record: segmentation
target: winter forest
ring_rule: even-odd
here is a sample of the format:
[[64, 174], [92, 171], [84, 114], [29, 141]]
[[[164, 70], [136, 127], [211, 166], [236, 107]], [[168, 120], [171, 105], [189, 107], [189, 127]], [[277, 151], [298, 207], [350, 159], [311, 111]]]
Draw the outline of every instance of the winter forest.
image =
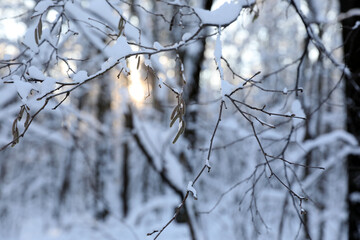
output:
[[56, 0], [0, 0], [0, 240], [133, 240], [145, 239], [192, 240], [279, 240], [298, 239], [331, 240], [360, 239], [360, 2], [354, 0]]

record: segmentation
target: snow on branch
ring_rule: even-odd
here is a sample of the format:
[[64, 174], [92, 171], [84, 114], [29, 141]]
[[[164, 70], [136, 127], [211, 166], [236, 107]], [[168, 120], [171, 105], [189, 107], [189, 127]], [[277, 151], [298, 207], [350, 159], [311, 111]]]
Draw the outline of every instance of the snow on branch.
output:
[[221, 26], [219, 27], [227, 26], [236, 20], [240, 14], [240, 13], [243, 8], [248, 7], [254, 4], [255, 4], [255, 0], [242, 0], [235, 3], [236, 2], [227, 3], [227, 2], [222, 5], [218, 8], [212, 11], [206, 10], [199, 8], [194, 8], [194, 10], [203, 25], [208, 26]]
[[193, 183], [194, 182], [190, 181], [187, 186], [187, 191], [192, 193], [193, 196], [196, 201], [197, 199], [197, 193], [194, 187], [193, 188]]

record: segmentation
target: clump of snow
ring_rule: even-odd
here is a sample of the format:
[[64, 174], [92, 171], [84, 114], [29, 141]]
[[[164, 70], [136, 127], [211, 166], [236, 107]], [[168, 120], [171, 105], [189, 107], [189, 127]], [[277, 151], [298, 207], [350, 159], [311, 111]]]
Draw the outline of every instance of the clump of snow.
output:
[[221, 89], [222, 97], [223, 97], [228, 94], [229, 94], [233, 91], [234, 87], [233, 85], [228, 82], [224, 79], [224, 73], [223, 69], [221, 65], [222, 50], [222, 46], [220, 36], [221, 36], [220, 27], [219, 29], [219, 33], [218, 33], [214, 52], [215, 60], [218, 70], [220, 74], [221, 84]]
[[217, 65], [221, 65], [222, 49], [221, 41], [220, 37], [221, 33], [220, 32], [220, 27], [219, 30], [219, 34], [218, 32], [216, 43], [214, 52], [215, 60], [217, 64]]
[[189, 39], [192, 35], [191, 33], [186, 33], [182, 36], [182, 40], [185, 41]]
[[182, 5], [182, 4], [181, 0], [173, 0], [173, 1], [169, 3], [177, 5]]
[[207, 160], [206, 158], [205, 165], [208, 169], [208, 172], [210, 172], [211, 168], [211, 166], [208, 158]]
[[283, 89], [283, 93], [286, 94], [288, 93], [288, 89], [286, 87]]
[[30, 78], [41, 80], [44, 80], [45, 78], [44, 74], [36, 67], [35, 66], [31, 66], [29, 67], [27, 72]]
[[72, 77], [75, 82], [82, 82], [88, 78], [88, 73], [86, 71], [82, 70], [80, 72], [79, 70], [76, 74], [72, 75], [74, 76]]
[[238, 1], [237, 3], [232, 2], [230, 3], [225, 3], [218, 8], [212, 11], [202, 9], [198, 8], [194, 8], [195, 12], [199, 17], [202, 23], [202, 24], [209, 25], [220, 26], [227, 25], [236, 20], [240, 13], [240, 12], [245, 5], [248, 5], [254, 3], [254, 0], [247, 1], [243, 0], [242, 1]]
[[197, 199], [197, 193], [194, 187], [193, 188], [193, 183], [194, 182], [190, 181], [187, 186], [187, 191], [192, 193], [193, 196], [196, 201]]
[[41, 86], [41, 92], [40, 90], [41, 95], [44, 95], [54, 90], [54, 88], [56, 81], [55, 79], [50, 77], [46, 77], [42, 83]]
[[58, 40], [56, 36], [56, 35], [51, 34], [50, 29], [48, 28], [44, 28], [42, 32], [42, 39], [45, 39], [51, 43], [52, 45], [56, 46], [57, 44], [57, 40]]
[[46, 99], [39, 100], [38, 101], [36, 97], [30, 97], [26, 102], [26, 104], [29, 108], [30, 109], [30, 113], [33, 114], [37, 112], [40, 108], [44, 106], [45, 100]]
[[162, 88], [164, 84], [164, 80], [163, 79], [159, 77], [158, 81], [159, 83], [158, 84], [159, 88]]
[[154, 42], [153, 47], [158, 50], [160, 50], [164, 48], [159, 42]]
[[113, 57], [110, 57], [108, 60], [103, 63], [102, 63], [100, 72], [101, 71], [103, 71], [110, 68], [111, 67], [116, 64], [117, 60]]
[[175, 43], [170, 47], [174, 48], [178, 48], [180, 44], [179, 43]]
[[33, 52], [37, 53], [39, 50], [39, 48], [35, 41], [35, 36], [34, 34], [36, 26], [34, 25], [30, 27], [29, 27], [25, 34], [24, 41], [23, 39], [23, 44], [30, 48]]
[[[12, 77], [16, 90], [21, 98], [21, 101], [30, 109], [30, 113], [33, 114], [38, 111], [41, 107], [43, 107], [45, 103], [45, 99], [38, 100], [39, 94], [39, 93], [43, 95], [54, 89], [53, 88], [56, 80], [49, 77], [46, 77], [42, 83], [38, 88], [37, 85], [36, 85], [29, 82], [23, 81], [20, 77], [16, 75]], [[35, 68], [32, 69], [35, 70]]]
[[51, 0], [43, 0], [41, 1], [36, 5], [34, 9], [35, 11], [33, 15], [36, 15], [44, 13], [44, 11], [46, 11], [52, 4], [53, 6], [53, 1]]
[[26, 102], [26, 100], [30, 93], [33, 88], [34, 90], [34, 86], [31, 83], [27, 82], [21, 80], [19, 76], [15, 75], [14, 75], [12, 79], [16, 88], [16, 89], [23, 101], [24, 102]]
[[147, 59], [149, 58], [145, 59], [144, 63], [145, 65], [146, 66], [152, 68], [151, 59]]
[[353, 30], [357, 29], [360, 25], [360, 21], [356, 21], [354, 26], [352, 27], [352, 31]]
[[122, 8], [117, 5], [118, 4], [114, 4], [111, 6], [106, 2], [108, 1], [100, 0], [93, 0], [89, 1], [89, 9], [93, 9], [100, 13], [106, 20], [104, 21], [109, 22], [114, 22], [118, 23], [119, 22], [119, 18], [118, 18], [115, 20], [114, 10], [118, 11], [122, 16], [123, 14]]
[[121, 70], [122, 68], [122, 70], [124, 74], [128, 74], [130, 73], [130, 69], [128, 68], [127, 63], [125, 59], [121, 59], [123, 60], [120, 60], [120, 62], [118, 66]]
[[132, 53], [131, 47], [129, 46], [125, 37], [124, 36], [120, 36], [114, 45], [106, 49], [105, 51], [108, 56], [114, 58], [115, 60], [118, 59], [122, 58]]

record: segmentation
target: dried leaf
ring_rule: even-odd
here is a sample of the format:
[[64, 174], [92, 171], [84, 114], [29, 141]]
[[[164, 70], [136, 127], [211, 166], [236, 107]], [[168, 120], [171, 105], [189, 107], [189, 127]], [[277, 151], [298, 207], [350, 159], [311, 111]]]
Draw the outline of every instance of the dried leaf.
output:
[[13, 123], [12, 128], [12, 135], [14, 135], [17, 127], [17, 118], [16, 118]]
[[15, 120], [13, 124], [13, 133], [12, 131], [13, 137], [13, 142], [11, 146], [12, 147], [14, 147], [18, 142], [19, 144], [19, 131], [16, 124], [17, 121]]
[[34, 35], [36, 44], [39, 45], [38, 36], [36, 35], [38, 35], [37, 31], [38, 33], [37, 28], [35, 28], [35, 32]]
[[172, 143], [175, 144], [179, 137], [180, 137], [181, 133], [179, 132], [178, 132]]
[[182, 123], [181, 134], [183, 134], [184, 133], [186, 128], [186, 124], [184, 120]]
[[172, 120], [170, 124], [170, 129], [172, 127], [176, 120], [180, 117], [180, 113], [178, 111], [177, 113], [173, 119]]
[[24, 124], [25, 129], [29, 124], [31, 118], [30, 113], [27, 112], [26, 121], [25, 120]]
[[185, 122], [182, 122], [182, 126], [181, 127], [177, 133], [177, 134], [174, 139], [172, 143], [175, 144], [178, 139], [180, 136], [181, 135], [184, 133], [185, 129]]
[[21, 108], [17, 118], [18, 121], [21, 121], [25, 108], [24, 106], [25, 105], [21, 106]]
[[138, 57], [137, 68], [138, 71], [140, 64], [140, 57]]
[[42, 21], [40, 17], [40, 19], [37, 27], [38, 31], [38, 35], [39, 39], [41, 39], [42, 33]]
[[172, 120], [177, 112], [178, 112], [179, 106], [178, 104], [174, 109], [171, 115], [170, 119]]
[[118, 29], [119, 31], [118, 36], [122, 35], [124, 29], [125, 23], [125, 19], [122, 17], [120, 17], [119, 24], [118, 25]]
[[17, 127], [16, 126], [16, 130], [14, 136], [14, 140], [17, 140], [14, 142], [19, 143], [19, 131]]

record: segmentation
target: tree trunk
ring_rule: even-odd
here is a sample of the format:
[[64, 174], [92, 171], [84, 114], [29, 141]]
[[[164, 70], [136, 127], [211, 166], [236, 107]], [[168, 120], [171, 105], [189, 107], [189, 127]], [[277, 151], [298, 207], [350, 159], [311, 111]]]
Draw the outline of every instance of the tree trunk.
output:
[[[185, 51], [182, 57], [185, 65], [185, 69], [191, 69], [191, 72], [188, 72], [187, 77], [188, 77], [186, 86], [185, 87], [185, 94], [184, 98], [186, 103], [198, 103], [198, 101], [200, 90], [199, 83], [200, 85], [200, 74], [202, 69], [202, 65], [205, 57], [205, 51], [206, 43], [205, 39], [198, 41], [198, 46], [196, 52], [189, 52]], [[188, 140], [191, 146], [194, 147], [196, 143], [197, 138], [196, 133], [196, 129], [192, 128], [195, 126], [197, 118], [197, 112], [195, 109], [191, 109], [185, 116], [185, 120], [189, 127], [186, 130], [184, 135]], [[202, 7], [207, 10], [210, 10], [213, 4], [213, 0], [204, 0]]]
[[[123, 156], [121, 170], [122, 168], [121, 174], [122, 172], [122, 185], [120, 191], [121, 192], [120, 197], [122, 204], [122, 212], [124, 217], [126, 217], [128, 213], [129, 207], [129, 190], [130, 178], [129, 165], [130, 151], [128, 142], [127, 141], [123, 143]], [[130, 111], [126, 111], [124, 115], [126, 132], [130, 133], [133, 129], [133, 123], [132, 114]]]
[[[359, 75], [360, 71], [360, 28], [352, 29], [356, 22], [360, 20], [359, 16], [353, 17], [343, 20], [343, 30], [344, 52], [345, 62], [351, 72], [351, 77], [346, 78], [345, 88], [347, 112], [347, 130], [355, 136], [359, 142], [360, 138], [360, 94], [359, 90], [360, 86], [360, 79]], [[353, 240], [360, 239], [360, 201], [353, 201], [352, 196], [360, 195], [360, 156], [350, 155], [347, 160], [348, 182], [348, 210], [349, 214], [348, 218], [349, 234], [349, 239]], [[360, 1], [356, 0], [340, 0], [341, 12], [346, 12], [353, 8], [360, 8]]]
[[[95, 217], [100, 220], [105, 220], [109, 213], [109, 209], [105, 205], [105, 199], [104, 192], [105, 188], [104, 171], [106, 167], [107, 161], [109, 159], [108, 148], [108, 137], [103, 133], [99, 131], [99, 141], [97, 144], [96, 154], [97, 154], [95, 162], [94, 171], [94, 197]], [[110, 87], [106, 81], [105, 77], [101, 82], [99, 95], [97, 101], [97, 118], [102, 124], [106, 124], [107, 120], [107, 116], [109, 113], [111, 105], [110, 92]]]

